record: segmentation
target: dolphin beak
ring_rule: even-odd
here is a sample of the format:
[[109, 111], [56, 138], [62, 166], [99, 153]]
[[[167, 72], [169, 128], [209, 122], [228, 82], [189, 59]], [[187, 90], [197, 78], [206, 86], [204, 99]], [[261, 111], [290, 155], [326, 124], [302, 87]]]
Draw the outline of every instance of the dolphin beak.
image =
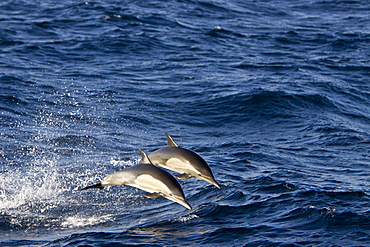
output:
[[182, 205], [188, 209], [192, 209], [191, 205], [185, 201], [178, 201], [178, 203]]
[[185, 200], [181, 198], [171, 197], [165, 197], [168, 199], [180, 204], [188, 209], [192, 209], [191, 205]]
[[80, 189], [80, 191], [94, 188], [101, 189], [105, 188], [104, 187], [101, 183], [100, 183], [90, 186]]
[[223, 188], [221, 186], [218, 182], [215, 181], [211, 184], [213, 184], [219, 189]]
[[206, 177], [204, 176], [199, 179], [201, 179], [214, 185], [219, 189], [221, 189], [221, 186], [214, 178], [210, 177]]

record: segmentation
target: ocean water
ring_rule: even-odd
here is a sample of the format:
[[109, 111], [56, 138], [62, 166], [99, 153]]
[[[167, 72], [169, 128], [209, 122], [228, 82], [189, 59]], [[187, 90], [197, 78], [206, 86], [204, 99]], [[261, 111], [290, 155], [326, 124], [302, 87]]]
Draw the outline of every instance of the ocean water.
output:
[[[0, 246], [370, 246], [370, 2], [366, 0], [295, 0], [268, 1], [217, 0], [79, 1], [75, 0], [55, 1], [2, 0], [0, 7]], [[180, 146], [197, 152], [208, 162], [217, 180], [223, 186], [221, 190], [201, 180], [191, 179], [180, 182], [192, 211], [163, 198], [151, 199], [144, 197], [142, 191], [129, 187], [114, 186], [108, 189], [79, 191], [82, 187], [96, 183], [107, 174], [135, 164], [140, 160], [139, 148], [149, 153], [167, 144], [164, 133], [170, 133]]]

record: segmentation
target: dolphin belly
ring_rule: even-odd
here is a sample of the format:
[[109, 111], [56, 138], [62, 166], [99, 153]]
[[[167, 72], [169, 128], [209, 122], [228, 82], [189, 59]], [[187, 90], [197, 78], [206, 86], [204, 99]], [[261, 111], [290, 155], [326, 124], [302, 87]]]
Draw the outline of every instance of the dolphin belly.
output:
[[130, 185], [137, 188], [141, 189], [148, 192], [160, 192], [164, 194], [171, 194], [171, 191], [165, 183], [160, 180], [159, 180], [148, 174], [142, 174], [144, 175], [140, 175], [135, 179], [135, 183], [133, 184], [128, 184]]
[[191, 175], [199, 173], [199, 171], [188, 161], [182, 159], [174, 158], [170, 158], [166, 161], [165, 166], [166, 168], [170, 170], [175, 171], [179, 173], [186, 173]]

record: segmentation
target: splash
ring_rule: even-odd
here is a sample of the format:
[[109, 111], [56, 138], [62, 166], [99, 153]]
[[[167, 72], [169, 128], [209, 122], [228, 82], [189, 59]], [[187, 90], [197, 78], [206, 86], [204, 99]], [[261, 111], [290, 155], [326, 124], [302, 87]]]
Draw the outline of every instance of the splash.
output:
[[[3, 210], [15, 209], [27, 205], [33, 207], [35, 202], [48, 201], [54, 201], [61, 194], [62, 190], [57, 188], [57, 176], [58, 176], [56, 172], [52, 172], [51, 174], [46, 174], [42, 177], [37, 178], [37, 181], [32, 180], [32, 177], [20, 177], [15, 174], [0, 174], [0, 188], [2, 188], [0, 191], [0, 210], [5, 211]], [[36, 186], [35, 182], [42, 183]]]
[[37, 166], [20, 167], [11, 171], [0, 173], [0, 210], [2, 213], [0, 216], [0, 222], [9, 226], [8, 230], [21, 229], [29, 230], [40, 225], [44, 227], [51, 225], [55, 218], [52, 212], [59, 204], [65, 200], [64, 193], [66, 190], [61, 183], [60, 175], [54, 165], [56, 161], [43, 159], [39, 161]]
[[[60, 155], [51, 155], [42, 148], [27, 148], [25, 157], [31, 160], [27, 163], [15, 165], [8, 163], [10, 169], [5, 169], [0, 172], [0, 234], [19, 233], [36, 233], [52, 230], [61, 230], [88, 227], [105, 224], [116, 220], [111, 212], [119, 212], [124, 207], [142, 204], [141, 197], [136, 193], [131, 193], [121, 188], [115, 188], [119, 193], [110, 192], [108, 188], [103, 191], [93, 191], [82, 193], [78, 189], [87, 184], [94, 183], [111, 172], [136, 164], [138, 160], [133, 158], [127, 161], [111, 158], [110, 164], [93, 167], [88, 163], [76, 161], [67, 165]], [[97, 162], [101, 162], [100, 158]]]

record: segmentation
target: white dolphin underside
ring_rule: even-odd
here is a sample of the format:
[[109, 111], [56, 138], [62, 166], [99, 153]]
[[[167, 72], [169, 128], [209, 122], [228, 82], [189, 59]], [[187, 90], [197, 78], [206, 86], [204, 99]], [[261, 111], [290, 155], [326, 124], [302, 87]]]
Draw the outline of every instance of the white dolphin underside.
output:
[[142, 174], [144, 175], [140, 175], [135, 179], [135, 183], [131, 184], [127, 184], [129, 185], [143, 190], [151, 193], [156, 192], [166, 194], [171, 194], [171, 190], [161, 181], [156, 179], [150, 175], [146, 174]]
[[169, 158], [167, 161], [165, 166], [162, 167], [169, 169], [170, 170], [175, 170], [176, 172], [183, 173], [196, 174], [200, 172], [196, 169], [194, 167], [190, 162], [186, 160], [182, 160], [177, 158]]

